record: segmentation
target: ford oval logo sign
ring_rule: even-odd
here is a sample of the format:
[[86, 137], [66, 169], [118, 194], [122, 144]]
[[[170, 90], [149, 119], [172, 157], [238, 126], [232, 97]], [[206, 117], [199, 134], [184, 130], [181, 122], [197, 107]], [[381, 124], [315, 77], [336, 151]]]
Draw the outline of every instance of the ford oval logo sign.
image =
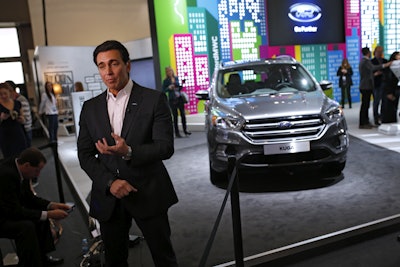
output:
[[316, 21], [320, 19], [322, 15], [320, 7], [312, 3], [297, 3], [290, 6], [288, 15], [291, 20], [298, 22], [304, 22], [302, 23], [312, 22]]
[[281, 121], [278, 126], [279, 129], [286, 129], [291, 128], [293, 124], [289, 121]]

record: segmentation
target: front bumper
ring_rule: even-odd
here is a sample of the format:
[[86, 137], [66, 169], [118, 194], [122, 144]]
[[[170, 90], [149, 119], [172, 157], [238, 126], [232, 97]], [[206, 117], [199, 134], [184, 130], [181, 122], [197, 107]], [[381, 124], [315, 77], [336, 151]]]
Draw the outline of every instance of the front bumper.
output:
[[[264, 150], [264, 144], [256, 145], [250, 144], [240, 132], [222, 130], [214, 128], [208, 132], [209, 154], [211, 166], [216, 171], [221, 172], [227, 170], [228, 158], [229, 155], [234, 155], [239, 163], [239, 167], [246, 168], [264, 168], [287, 167], [294, 167], [318, 165], [335, 162], [342, 163], [346, 161], [347, 150], [349, 143], [349, 138], [347, 132], [347, 128], [345, 120], [327, 125], [327, 129], [321, 137], [315, 140], [309, 140], [310, 148], [308, 152], [286, 153], [269, 155], [265, 155]], [[281, 141], [282, 144], [294, 141], [289, 139], [285, 141]]]

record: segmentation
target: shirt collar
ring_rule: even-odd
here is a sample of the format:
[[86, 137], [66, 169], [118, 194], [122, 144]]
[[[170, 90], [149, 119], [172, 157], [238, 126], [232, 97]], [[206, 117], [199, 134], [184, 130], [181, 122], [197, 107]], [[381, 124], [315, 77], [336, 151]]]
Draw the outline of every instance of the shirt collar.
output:
[[[118, 95], [125, 96], [129, 96], [131, 93], [133, 86], [133, 82], [130, 78], [128, 82], [125, 86], [125, 87], [118, 92], [117, 97]], [[107, 89], [107, 101], [110, 97], [114, 97], [112, 93], [110, 92], [108, 88]]]

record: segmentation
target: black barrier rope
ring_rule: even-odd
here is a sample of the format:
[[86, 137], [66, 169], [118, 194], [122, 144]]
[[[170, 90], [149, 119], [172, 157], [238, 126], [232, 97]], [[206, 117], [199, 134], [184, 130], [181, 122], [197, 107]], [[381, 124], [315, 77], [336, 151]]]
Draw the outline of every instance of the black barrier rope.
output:
[[244, 266], [243, 258], [242, 235], [241, 230], [240, 207], [239, 199], [238, 182], [237, 175], [236, 156], [228, 156], [228, 178], [230, 173], [231, 173], [229, 180], [229, 182], [224, 199], [220, 208], [219, 213], [215, 222], [207, 244], [200, 261], [199, 267], [205, 267], [206, 262], [207, 260], [219, 226], [226, 204], [229, 194], [231, 195], [232, 218], [235, 252], [235, 256], [236, 266], [240, 267]]
[[55, 140], [55, 142], [51, 142], [45, 145], [38, 147], [39, 150], [42, 150], [47, 148], [51, 148], [53, 155], [54, 159], [54, 163], [56, 172], [57, 183], [59, 198], [60, 203], [64, 203], [65, 201], [63, 189], [62, 184], [60, 167], [60, 163], [58, 153], [58, 144]]
[[[60, 203], [64, 203], [65, 201], [63, 189], [62, 184], [60, 167], [60, 163], [58, 151], [58, 145], [57, 141], [52, 141], [45, 145], [38, 147], [39, 151], [47, 148], [51, 148], [53, 154], [56, 173], [57, 183], [59, 198]], [[36, 118], [40, 124], [42, 129], [48, 138], [49, 138], [49, 134], [47, 129], [39, 115], [35, 113]]]

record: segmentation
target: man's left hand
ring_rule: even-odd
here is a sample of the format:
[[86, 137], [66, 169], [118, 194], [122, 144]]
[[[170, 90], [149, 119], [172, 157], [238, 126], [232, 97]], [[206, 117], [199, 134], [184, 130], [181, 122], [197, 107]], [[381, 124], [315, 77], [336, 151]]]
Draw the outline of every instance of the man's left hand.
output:
[[103, 139], [97, 141], [95, 145], [98, 151], [102, 154], [114, 155], [119, 156], [125, 156], [128, 152], [128, 146], [123, 138], [113, 133], [111, 133], [111, 135], [115, 141], [115, 145], [109, 146], [105, 138], [101, 138]]

